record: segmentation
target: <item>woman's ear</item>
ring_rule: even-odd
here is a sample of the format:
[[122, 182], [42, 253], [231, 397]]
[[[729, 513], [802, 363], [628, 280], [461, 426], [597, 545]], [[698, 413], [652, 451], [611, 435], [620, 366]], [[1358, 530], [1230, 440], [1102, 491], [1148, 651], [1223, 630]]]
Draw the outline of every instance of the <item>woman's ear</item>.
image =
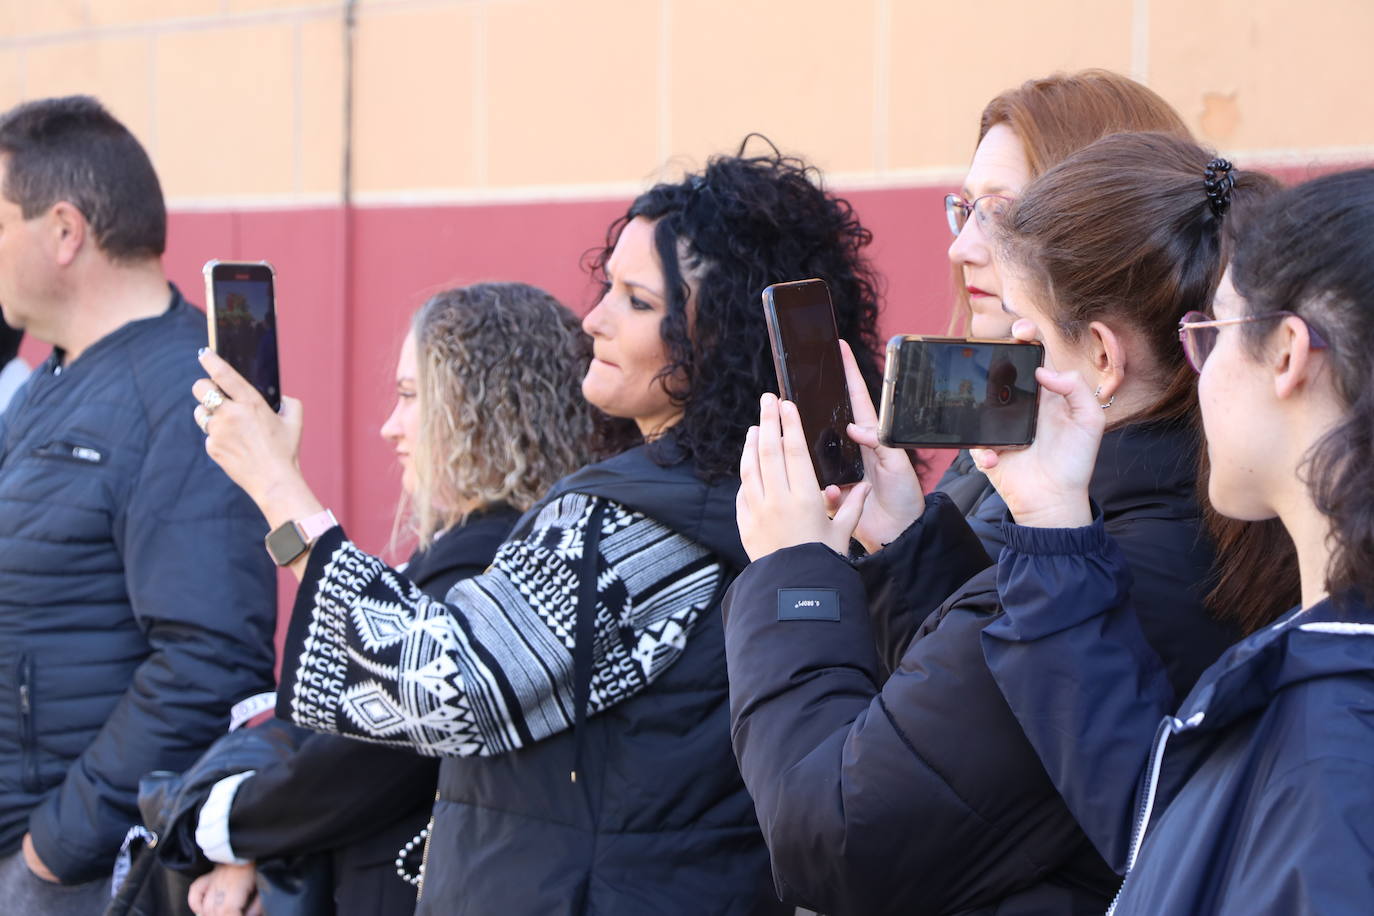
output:
[[1310, 329], [1304, 321], [1296, 316], [1289, 316], [1284, 318], [1274, 335], [1269, 363], [1275, 374], [1275, 393], [1278, 398], [1285, 399], [1296, 393], [1306, 384], [1311, 382], [1319, 364], [1314, 358]]
[[1097, 376], [1093, 382], [1100, 402], [1109, 402], [1119, 390], [1125, 379], [1127, 364], [1127, 353], [1125, 343], [1121, 335], [1103, 322], [1095, 321], [1090, 323], [1084, 342], [1088, 350], [1086, 355]]

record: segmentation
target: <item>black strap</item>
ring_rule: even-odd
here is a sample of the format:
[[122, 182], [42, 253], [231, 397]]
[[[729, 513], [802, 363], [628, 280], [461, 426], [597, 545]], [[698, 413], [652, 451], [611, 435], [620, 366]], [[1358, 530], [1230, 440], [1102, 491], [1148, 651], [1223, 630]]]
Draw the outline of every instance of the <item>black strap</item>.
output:
[[[575, 621], [574, 668], [574, 725], [575, 747], [571, 780], [576, 784], [582, 763], [586, 721], [593, 667], [593, 654], [599, 569], [599, 547], [605, 503], [593, 496], [593, 506], [583, 537], [583, 552], [578, 589], [578, 596]], [[584, 783], [584, 796], [589, 791]]]

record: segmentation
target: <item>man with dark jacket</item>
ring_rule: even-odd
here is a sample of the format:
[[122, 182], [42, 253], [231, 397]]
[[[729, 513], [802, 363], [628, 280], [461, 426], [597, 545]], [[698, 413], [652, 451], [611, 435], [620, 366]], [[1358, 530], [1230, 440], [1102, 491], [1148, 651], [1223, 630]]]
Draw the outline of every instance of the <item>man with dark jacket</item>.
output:
[[92, 98], [72, 97], [28, 102], [0, 117], [0, 308], [7, 323], [55, 347], [0, 418], [0, 894], [4, 911], [32, 915], [100, 912], [109, 895], [109, 874], [124, 835], [138, 819], [135, 803], [139, 778], [151, 770], [184, 770], [227, 727], [231, 705], [271, 685], [275, 600], [271, 563], [260, 543], [266, 527], [251, 503], [206, 456], [201, 434], [183, 405], [184, 393], [200, 374], [196, 351], [206, 343], [204, 317], [169, 286], [161, 266], [167, 220], [158, 178], [139, 142]]

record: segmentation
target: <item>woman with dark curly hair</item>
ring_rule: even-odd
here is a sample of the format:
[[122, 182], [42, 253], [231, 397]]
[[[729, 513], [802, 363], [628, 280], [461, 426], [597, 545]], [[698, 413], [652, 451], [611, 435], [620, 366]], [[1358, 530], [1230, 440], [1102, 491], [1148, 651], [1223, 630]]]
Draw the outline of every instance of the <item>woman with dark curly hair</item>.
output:
[[278, 712], [307, 727], [445, 756], [419, 913], [788, 913], [773, 891], [767, 851], [731, 750], [720, 597], [746, 559], [735, 524], [736, 465], [758, 394], [776, 386], [759, 295], [768, 283], [819, 276], [830, 284], [840, 328], [873, 382], [877, 286], [862, 254], [870, 238], [845, 201], [826, 194], [804, 162], [777, 154], [741, 155], [714, 157], [701, 172], [648, 190], [613, 225], [594, 264], [605, 293], [583, 322], [594, 348], [581, 392], [608, 416], [632, 421], [642, 442], [564, 479], [522, 519], [485, 574], [458, 583], [441, 603], [424, 597], [398, 573], [350, 544], [308, 488], [295, 463], [301, 408], [289, 399], [280, 417], [214, 353], [201, 357], [211, 379], [196, 383], [197, 418], [208, 423], [208, 452], [251, 496], [286, 543], [274, 556], [302, 578], [287, 645]]

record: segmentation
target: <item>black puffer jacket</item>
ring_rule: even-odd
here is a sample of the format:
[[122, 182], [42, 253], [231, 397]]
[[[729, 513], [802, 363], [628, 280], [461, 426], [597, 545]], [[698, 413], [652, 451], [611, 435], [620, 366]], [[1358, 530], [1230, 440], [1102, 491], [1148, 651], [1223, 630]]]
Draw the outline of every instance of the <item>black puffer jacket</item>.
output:
[[66, 883], [108, 875], [126, 830], [140, 820], [136, 805], [138, 781], [146, 772], [187, 768], [227, 728], [230, 706], [272, 684], [272, 634], [276, 609], [274, 571], [261, 543], [267, 526], [248, 498], [209, 459], [191, 413], [190, 386], [202, 375], [196, 353], [206, 342], [205, 316], [172, 291], [170, 308], [160, 316], [127, 324], [93, 345], [66, 368], [55, 353], [33, 376], [0, 420], [0, 856], [17, 850], [23, 833], [31, 831], [40, 859]]
[[[647, 689], [579, 725], [514, 752], [492, 757], [449, 758], [442, 761], [430, 862], [446, 864], [426, 875], [419, 911], [426, 914], [479, 913], [638, 915], [649, 913], [754, 916], [790, 914], [793, 908], [780, 906], [768, 884], [767, 855], [751, 802], [731, 755], [727, 685], [721, 619], [715, 612], [704, 615], [693, 628], [682, 655]], [[642, 513], [705, 546], [734, 570], [746, 561], [736, 528], [734, 503], [738, 479], [705, 484], [686, 460], [662, 468], [640, 447], [564, 478], [545, 501], [573, 491], [609, 499]], [[569, 778], [581, 744], [577, 782]]]
[[[830, 914], [933, 913], [991, 914], [1100, 913], [1111, 899], [1117, 880], [1090, 845], [1049, 779], [984, 663], [979, 633], [999, 612], [995, 567], [963, 515], [946, 496], [937, 493], [916, 525], [884, 551], [892, 577], [883, 583], [882, 605], [871, 605], [861, 576], [847, 560], [814, 543], [780, 551], [751, 565], [730, 588], [724, 607], [736, 754], [768, 840], [777, 885], [784, 898]], [[1203, 610], [1195, 584], [1206, 576], [1212, 555], [1203, 541], [1193, 489], [1196, 439], [1184, 430], [1136, 425], [1106, 436], [1091, 489], [1136, 571], [1141, 606], [1157, 609], [1144, 624], [1151, 643], [1167, 661], [1175, 689], [1185, 690], [1235, 637]], [[886, 622], [924, 618], [911, 638], [911, 626]]]

